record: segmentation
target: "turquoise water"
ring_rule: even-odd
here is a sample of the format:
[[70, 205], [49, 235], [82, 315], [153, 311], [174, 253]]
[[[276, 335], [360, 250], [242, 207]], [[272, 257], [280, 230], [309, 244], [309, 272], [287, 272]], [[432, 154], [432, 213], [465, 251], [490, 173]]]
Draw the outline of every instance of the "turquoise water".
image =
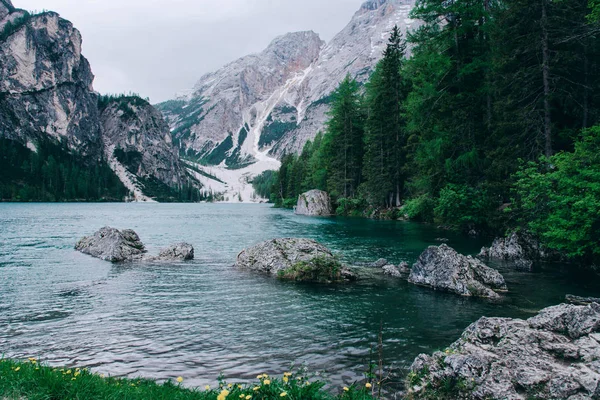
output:
[[[568, 266], [547, 266], [538, 274], [502, 270], [511, 289], [501, 304], [442, 293], [390, 279], [369, 279], [352, 285], [324, 286], [282, 282], [231, 268], [237, 254], [244, 248], [275, 237], [306, 237], [316, 239], [336, 251], [349, 263], [372, 261], [384, 257], [393, 262], [414, 261], [427, 246], [439, 244], [439, 239], [448, 239], [449, 245], [466, 254], [477, 253], [486, 240], [473, 240], [424, 225], [410, 223], [369, 221], [360, 219], [325, 219], [298, 217], [287, 211], [273, 209], [266, 205], [173, 204], [0, 204], [0, 353], [10, 357], [39, 357], [54, 365], [87, 367], [107, 375], [164, 379], [182, 376], [190, 386], [213, 384], [220, 373], [232, 378], [251, 379], [260, 373], [283, 373], [293, 363], [306, 364], [311, 371], [325, 371], [332, 385], [350, 384], [362, 375], [382, 324], [385, 362], [401, 371], [421, 352], [431, 352], [451, 344], [468, 325], [482, 316], [528, 317], [541, 308], [561, 302], [566, 293], [600, 296], [598, 281], [568, 273]], [[167, 265], [114, 265], [74, 252], [75, 241], [105, 225], [136, 230], [151, 253], [173, 242], [188, 241], [196, 247], [196, 261]]]

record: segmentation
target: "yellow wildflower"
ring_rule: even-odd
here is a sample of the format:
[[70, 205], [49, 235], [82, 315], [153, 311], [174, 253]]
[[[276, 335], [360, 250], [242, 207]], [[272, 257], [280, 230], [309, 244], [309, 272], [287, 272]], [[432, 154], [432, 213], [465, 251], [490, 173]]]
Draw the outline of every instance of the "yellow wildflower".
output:
[[287, 376], [284, 376], [282, 380], [283, 380], [284, 383], [288, 383], [289, 379]]
[[68, 375], [72, 373], [72, 372], [70, 369], [66, 371], [67, 376]]
[[287, 396], [287, 392], [282, 392], [280, 395], [280, 397], [286, 397]]
[[347, 387], [343, 387], [344, 392], [345, 391], [349, 391], [349, 388]]
[[30, 357], [27, 359], [32, 362], [37, 360], [35, 359], [37, 358]]
[[291, 372], [285, 372], [284, 375], [285, 377], [289, 377], [293, 375], [292, 374]]
[[257, 379], [262, 379], [263, 375], [261, 375], [263, 374], [259, 375], [258, 374]]
[[372, 384], [368, 382], [365, 384], [366, 389], [367, 388], [371, 388], [372, 386]]
[[224, 390], [217, 396], [217, 400], [225, 400], [226, 398], [230, 393], [228, 390]]
[[80, 375], [80, 374], [79, 370], [78, 372], [75, 372], [74, 376], [76, 377]]
[[237, 385], [238, 389], [242, 389], [243, 388], [241, 384], [239, 384]]
[[209, 391], [210, 390], [210, 386], [208, 385], [206, 385], [205, 388], [206, 391]]
[[264, 385], [270, 385], [271, 381], [269, 379], [265, 379], [263, 382]]
[[261, 388], [260, 387], [256, 386], [252, 389], [255, 391], [257, 391]]
[[251, 400], [252, 398], [252, 396], [250, 395], [248, 395], [244, 398], [247, 400]]
[[18, 367], [17, 367], [13, 370], [16, 372], [17, 372], [22, 368]]
[[232, 388], [233, 385], [231, 383], [227, 385], [229, 387], [227, 388]]
[[180, 376], [181, 377], [177, 377], [176, 381], [179, 383], [182, 383], [184, 379]]
[[105, 375], [103, 374], [98, 375], [101, 377], [99, 378], [105, 378]]
[[240, 394], [239, 398], [242, 399], [246, 398], [245, 397], [245, 395], [244, 394]]

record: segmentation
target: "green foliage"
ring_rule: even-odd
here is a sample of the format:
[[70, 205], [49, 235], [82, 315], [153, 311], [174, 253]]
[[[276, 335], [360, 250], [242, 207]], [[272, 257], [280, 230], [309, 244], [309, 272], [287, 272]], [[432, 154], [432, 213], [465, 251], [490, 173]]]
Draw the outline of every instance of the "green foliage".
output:
[[494, 207], [498, 208], [499, 205], [494, 203], [488, 194], [486, 190], [480, 187], [473, 187], [465, 185], [448, 184], [445, 188], [442, 189], [434, 211], [436, 221], [450, 226], [454, 226], [462, 230], [467, 230], [484, 224], [491, 211]]
[[589, 7], [591, 11], [588, 17], [591, 22], [600, 22], [600, 0], [589, 0]]
[[101, 113], [110, 105], [114, 103], [118, 105], [118, 110], [123, 111], [125, 119], [135, 116], [135, 112], [130, 106], [137, 106], [142, 107], [150, 105], [148, 98], [144, 99], [137, 94], [132, 92], [128, 94], [110, 94], [98, 96], [98, 108]]
[[266, 147], [279, 140], [287, 133], [293, 130], [297, 127], [297, 122], [289, 122], [273, 121], [270, 114], [268, 124], [266, 124], [261, 134], [259, 141], [259, 147]]
[[365, 213], [364, 212], [368, 205], [365, 199], [359, 197], [354, 198], [338, 198], [337, 203], [336, 214], [340, 216], [352, 216], [356, 217], [361, 216]]
[[277, 178], [278, 171], [268, 171], [264, 172], [253, 179], [252, 184], [255, 191], [260, 197], [268, 199], [275, 202], [275, 199], [272, 199], [272, 187], [276, 184], [278, 177]]
[[4, 41], [10, 36], [16, 32], [30, 21], [33, 15], [25, 11], [23, 16], [20, 17], [11, 22], [7, 22], [0, 33], [0, 41]]
[[0, 139], [0, 201], [121, 201], [128, 192], [118, 178], [104, 161], [86, 159], [76, 154], [71, 153], [67, 148], [47, 141], [36, 142], [37, 152], [31, 151], [20, 143], [6, 139]]
[[436, 200], [432, 198], [428, 195], [423, 195], [406, 201], [403, 208], [402, 207], [402, 212], [411, 220], [423, 222], [434, 222], [434, 213], [436, 206]]
[[188, 389], [177, 382], [184, 379], [168, 380], [161, 384], [145, 379], [126, 379], [106, 377], [78, 368], [53, 368], [39, 364], [34, 358], [27, 362], [19, 362], [3, 359], [0, 363], [0, 395], [4, 398], [51, 399], [72, 400], [79, 399], [94, 400], [117, 399], [146, 400], [204, 400], [245, 399], [279, 400], [283, 399], [322, 400], [369, 400], [373, 399], [366, 389], [360, 389], [355, 386], [342, 390], [340, 395], [333, 395], [324, 390], [325, 383], [302, 371], [285, 373], [280, 377], [270, 377], [265, 374], [258, 375], [257, 381], [242, 384], [229, 383], [221, 377], [216, 388]]
[[227, 157], [229, 152], [233, 149], [234, 145], [233, 144], [233, 139], [230, 134], [226, 139], [214, 148], [207, 156], [203, 158], [202, 162], [211, 165], [218, 165], [225, 161]]
[[572, 257], [593, 261], [600, 259], [600, 125], [583, 132], [581, 138], [577, 141], [573, 152], [560, 152], [548, 160], [542, 158], [538, 163], [530, 162], [522, 166], [516, 176], [515, 194], [513, 211], [522, 224], [532, 232], [540, 237], [549, 248], [561, 251]]
[[319, 282], [324, 283], [340, 281], [342, 265], [338, 260], [332, 257], [317, 257], [307, 261], [302, 261], [295, 264], [289, 268], [278, 272], [278, 279], [291, 280], [305, 282]]
[[207, 195], [201, 193], [199, 189], [190, 183], [187, 184], [180, 188], [176, 187], [172, 187], [166, 184], [154, 177], [138, 177], [138, 182], [142, 185], [144, 194], [161, 203], [182, 202], [197, 202], [207, 200], [209, 200]]

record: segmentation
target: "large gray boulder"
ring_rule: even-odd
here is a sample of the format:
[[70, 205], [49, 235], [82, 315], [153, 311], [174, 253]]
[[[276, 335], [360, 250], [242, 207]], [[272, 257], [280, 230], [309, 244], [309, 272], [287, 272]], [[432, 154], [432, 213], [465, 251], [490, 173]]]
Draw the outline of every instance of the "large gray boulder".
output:
[[301, 269], [307, 272], [305, 280], [316, 280], [311, 278], [311, 272], [322, 268], [335, 269], [331, 281], [340, 280], [353, 280], [357, 277], [352, 271], [342, 266], [330, 250], [314, 240], [299, 238], [284, 238], [270, 240], [244, 250], [237, 256], [236, 267], [279, 277], [300, 280], [295, 271]]
[[417, 262], [413, 265], [409, 277], [409, 282], [420, 285], [431, 287], [438, 290], [443, 290], [466, 296], [473, 296], [491, 298], [499, 298], [497, 291], [506, 291], [507, 287], [503, 276], [497, 271], [487, 266], [473, 257], [462, 255], [443, 243], [440, 247], [432, 246], [422, 253]]
[[496, 238], [489, 248], [483, 247], [478, 257], [483, 259], [500, 261], [511, 265], [520, 270], [530, 271], [533, 270], [534, 264], [539, 261], [548, 261], [558, 257], [555, 253], [550, 251], [540, 244], [537, 240], [527, 233], [521, 233], [513, 232], [505, 238]]
[[542, 310], [540, 314], [528, 320], [501, 318], [482, 318], [467, 328], [460, 339], [444, 351], [435, 353], [431, 356], [423, 354], [417, 357], [411, 367], [407, 382], [410, 398], [419, 399], [555, 399], [578, 400], [600, 398], [600, 304], [594, 303], [586, 306], [560, 305]]
[[185, 243], [180, 243], [172, 245], [160, 251], [159, 256], [146, 256], [147, 251], [136, 232], [132, 230], [126, 230], [120, 231], [117, 229], [105, 226], [91, 236], [82, 238], [76, 245], [75, 249], [81, 252], [103, 260], [115, 263], [123, 262], [144, 261], [158, 262], [163, 261], [185, 261], [194, 259], [194, 249], [192, 245]]
[[81, 252], [103, 260], [115, 263], [127, 261], [140, 260], [146, 252], [145, 246], [141, 241], [137, 233], [132, 230], [126, 230], [120, 231], [117, 229], [109, 227], [104, 227], [91, 236], [82, 238], [76, 245], [75, 249]]
[[317, 190], [312, 190], [299, 196], [295, 213], [298, 215], [313, 216], [329, 216], [332, 214], [331, 201], [329, 194], [323, 191]]

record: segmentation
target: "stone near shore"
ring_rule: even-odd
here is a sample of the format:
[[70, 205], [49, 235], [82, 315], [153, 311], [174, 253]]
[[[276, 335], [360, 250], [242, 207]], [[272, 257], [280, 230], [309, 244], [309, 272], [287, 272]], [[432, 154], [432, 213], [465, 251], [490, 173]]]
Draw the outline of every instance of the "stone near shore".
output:
[[410, 283], [431, 287], [437, 290], [443, 290], [465, 296], [473, 296], [491, 298], [499, 298], [497, 291], [506, 291], [507, 287], [503, 276], [497, 271], [487, 266], [473, 257], [462, 255], [443, 243], [440, 247], [432, 246], [422, 253], [417, 262], [413, 265], [408, 279]]
[[312, 190], [299, 196], [295, 213], [298, 215], [311, 216], [328, 216], [332, 215], [331, 200], [329, 194], [323, 191], [317, 190]]
[[586, 305], [594, 303], [596, 303], [600, 304], [600, 298], [586, 297], [575, 296], [573, 295], [567, 294], [565, 297], [566, 302], [571, 304], [578, 305]]
[[147, 251], [136, 232], [132, 230], [126, 230], [120, 231], [117, 229], [105, 226], [91, 236], [82, 238], [75, 246], [76, 250], [100, 259], [114, 263], [138, 261], [182, 261], [194, 259], [194, 249], [190, 244], [184, 243], [180, 243], [172, 245], [165, 249], [161, 250], [158, 256], [146, 256]]
[[103, 260], [115, 263], [120, 262], [136, 260], [140, 260], [146, 252], [145, 246], [141, 241], [137, 233], [132, 230], [126, 230], [120, 231], [117, 229], [105, 226], [91, 236], [82, 238], [76, 245], [75, 249], [81, 252]]
[[296, 238], [283, 238], [270, 240], [244, 250], [237, 256], [236, 267], [275, 276], [281, 276], [287, 274], [297, 267], [301, 267], [307, 274], [323, 265], [339, 266], [339, 280], [356, 280], [356, 275], [349, 269], [341, 266], [333, 254], [329, 249], [315, 241], [310, 239]]
[[488, 260], [498, 260], [513, 265], [516, 269], [528, 271], [532, 271], [535, 263], [538, 261], [547, 261], [557, 257], [557, 255], [547, 250], [535, 239], [528, 234], [514, 232], [505, 238], [496, 238], [489, 248], [483, 247], [478, 257]]
[[417, 399], [550, 399], [582, 400], [600, 398], [600, 304], [594, 303], [586, 306], [561, 305], [544, 309], [536, 316], [527, 320], [503, 318], [482, 318], [467, 328], [460, 339], [443, 352], [436, 352], [431, 356], [423, 354], [417, 357], [411, 367], [407, 382], [410, 398]]

